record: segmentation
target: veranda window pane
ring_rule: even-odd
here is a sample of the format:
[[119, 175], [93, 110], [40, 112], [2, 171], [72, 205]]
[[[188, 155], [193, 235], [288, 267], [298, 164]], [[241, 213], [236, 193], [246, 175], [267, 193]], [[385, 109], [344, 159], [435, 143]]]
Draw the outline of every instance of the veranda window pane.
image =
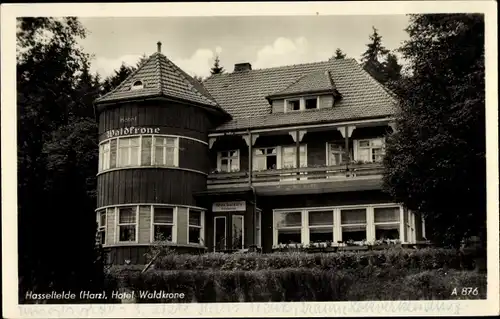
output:
[[281, 244], [294, 244], [301, 243], [301, 230], [299, 229], [282, 229], [278, 230], [278, 243]]
[[117, 139], [114, 139], [110, 141], [110, 168], [116, 168], [117, 160]]
[[164, 241], [172, 241], [172, 226], [170, 225], [154, 225], [154, 238], [155, 240]]
[[358, 161], [370, 162], [370, 149], [358, 149]]
[[366, 240], [366, 227], [364, 226], [352, 226], [348, 227], [342, 227], [342, 240], [345, 241], [353, 240], [354, 241], [359, 241]]
[[190, 210], [189, 213], [189, 225], [192, 226], [201, 226], [201, 212], [192, 210]]
[[100, 225], [98, 226], [102, 226], [101, 227], [106, 225], [106, 213], [107, 212], [103, 211], [101, 212], [100, 213]]
[[400, 209], [397, 207], [390, 207], [386, 208], [376, 208], [374, 209], [375, 219], [375, 223], [382, 222], [399, 222], [400, 220]]
[[288, 212], [284, 213], [279, 213], [275, 216], [277, 216], [277, 226], [280, 227], [299, 227], [302, 225], [301, 216], [301, 212]]
[[120, 226], [120, 230], [119, 239], [121, 241], [135, 241], [135, 236], [136, 236], [135, 232], [136, 228], [135, 225], [126, 225], [124, 226]]
[[341, 223], [344, 224], [365, 224], [366, 222], [366, 209], [346, 209], [341, 211]]
[[379, 240], [387, 239], [391, 239], [395, 240], [396, 239], [400, 239], [399, 226], [400, 225], [376, 225], [375, 227], [376, 239]]
[[333, 225], [333, 212], [331, 211], [313, 211], [309, 212], [309, 224], [310, 226], [321, 225]]
[[154, 223], [173, 223], [173, 208], [167, 207], [155, 207], [154, 210]]
[[332, 242], [333, 240], [333, 232], [332, 228], [311, 228], [310, 231], [310, 242], [314, 243], [317, 242], [325, 242], [329, 241]]
[[135, 223], [136, 219], [136, 211], [135, 207], [128, 207], [126, 208], [120, 208], [119, 218], [119, 222], [120, 224]]
[[201, 230], [200, 228], [190, 227], [189, 230], [189, 243], [199, 244], [200, 242], [200, 238]]

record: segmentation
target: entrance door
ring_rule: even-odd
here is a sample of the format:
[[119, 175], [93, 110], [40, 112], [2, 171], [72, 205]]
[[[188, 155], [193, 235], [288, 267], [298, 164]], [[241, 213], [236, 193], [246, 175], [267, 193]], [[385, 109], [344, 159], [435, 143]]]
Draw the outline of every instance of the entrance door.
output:
[[214, 251], [224, 251], [226, 248], [227, 244], [226, 223], [226, 217], [224, 216], [217, 216], [215, 217], [214, 218]]

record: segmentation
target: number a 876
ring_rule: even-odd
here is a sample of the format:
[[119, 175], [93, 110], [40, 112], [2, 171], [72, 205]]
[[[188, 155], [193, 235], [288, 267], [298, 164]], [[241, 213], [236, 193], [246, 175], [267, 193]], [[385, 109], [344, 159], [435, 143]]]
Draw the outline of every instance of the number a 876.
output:
[[454, 288], [451, 294], [452, 295], [454, 295], [459, 296], [457, 295], [466, 296], [476, 296], [480, 293], [479, 292], [477, 287], [464, 287], [460, 288]]

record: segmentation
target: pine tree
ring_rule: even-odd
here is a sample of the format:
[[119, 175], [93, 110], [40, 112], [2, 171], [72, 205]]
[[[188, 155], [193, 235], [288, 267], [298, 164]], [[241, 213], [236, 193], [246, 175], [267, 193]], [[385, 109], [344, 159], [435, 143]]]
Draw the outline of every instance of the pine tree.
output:
[[[104, 81], [102, 85], [102, 94], [109, 92], [115, 88], [125, 80], [130, 74], [136, 70], [136, 67], [128, 66], [124, 64], [126, 63], [122, 63], [119, 69], [114, 71], [114, 73], [112, 76], [108, 76]], [[139, 60], [138, 65], [142, 62], [140, 61]]]
[[367, 44], [367, 49], [362, 55], [362, 60], [363, 68], [373, 77], [381, 83], [385, 83], [387, 80], [385, 73], [385, 69], [383, 63], [386, 56], [390, 51], [384, 47], [382, 43], [382, 36], [378, 32], [378, 30], [373, 26], [373, 34], [370, 35], [369, 38], [371, 42]]
[[211, 69], [211, 75], [220, 74], [224, 73], [224, 69], [221, 65], [220, 67], [220, 60], [218, 54], [215, 58], [213, 67]]
[[140, 58], [138, 62], [137, 63], [135, 68], [138, 69], [146, 63], [148, 59], [147, 55], [144, 53]]
[[330, 59], [344, 59], [346, 58], [346, 54], [339, 48], [337, 48], [335, 52], [335, 55]]

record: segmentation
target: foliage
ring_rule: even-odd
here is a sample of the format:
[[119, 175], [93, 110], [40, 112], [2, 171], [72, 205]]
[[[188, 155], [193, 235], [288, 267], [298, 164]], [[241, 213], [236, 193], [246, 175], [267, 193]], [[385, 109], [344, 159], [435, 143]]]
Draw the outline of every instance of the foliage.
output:
[[[379, 268], [367, 265], [360, 270], [323, 270], [303, 268], [266, 269], [257, 271], [229, 270], [225, 271], [213, 270], [199, 271], [195, 270], [151, 271], [142, 274], [136, 273], [127, 277], [126, 286], [136, 291], [139, 303], [192, 302], [244, 302], [293, 301], [351, 301], [374, 300], [395, 300], [464, 299], [486, 299], [486, 275], [474, 272], [435, 270], [419, 272], [404, 269]], [[156, 291], [184, 293], [184, 299], [155, 299], [141, 298], [141, 292]], [[466, 296], [451, 296], [454, 287], [478, 286], [478, 294]]]
[[330, 59], [344, 59], [346, 58], [346, 54], [339, 48], [337, 48], [335, 52], [335, 55]]
[[154, 263], [155, 269], [175, 270], [205, 270], [209, 269], [222, 270], [252, 270], [275, 269], [305, 267], [309, 268], [330, 269], [357, 269], [369, 264], [379, 267], [391, 267], [397, 269], [408, 269], [429, 270], [441, 268], [460, 269], [467, 269], [472, 267], [472, 256], [465, 256], [452, 249], [433, 249], [429, 248], [416, 250], [412, 249], [393, 248], [391, 249], [354, 252], [348, 251], [344, 252], [311, 254], [300, 252], [285, 252], [265, 254], [251, 253], [241, 253], [229, 254], [215, 253], [196, 255], [176, 255], [170, 254], [159, 257]]
[[382, 36], [378, 32], [378, 30], [373, 26], [373, 33], [369, 36], [370, 42], [366, 45], [367, 47], [366, 51], [362, 55], [361, 61], [364, 69], [374, 78], [381, 83], [385, 83], [386, 81], [385, 70], [384, 66], [383, 61], [389, 52], [382, 43]]
[[[138, 68], [131, 66], [124, 65], [126, 63], [122, 63], [119, 69], [114, 71], [113, 75], [109, 76], [103, 81], [101, 90], [101, 94], [104, 94], [109, 92], [115, 88], [120, 84], [132, 73]], [[143, 61], [141, 59], [138, 63], [138, 65], [139, 65], [144, 62], [140, 62]]]
[[484, 16], [477, 14], [428, 14], [424, 15], [412, 15], [407, 31], [410, 37], [400, 49], [408, 63], [412, 74], [401, 79], [395, 91], [400, 97], [401, 111], [397, 119], [398, 131], [387, 139], [384, 180], [385, 189], [399, 202], [404, 203], [408, 208], [422, 213], [426, 221], [426, 232], [435, 243], [456, 247], [460, 246], [462, 240], [472, 235], [480, 235], [485, 241], [486, 217], [485, 119], [484, 26]]
[[18, 220], [19, 292], [20, 302], [24, 301], [25, 291], [30, 290], [36, 293], [67, 290], [71, 291], [102, 289], [102, 265], [96, 261], [95, 241], [96, 225], [94, 213], [97, 165], [97, 130], [92, 103], [98, 93], [98, 79], [90, 74], [88, 61], [90, 57], [77, 46], [78, 39], [85, 37], [85, 31], [76, 18], [23, 18], [18, 20], [17, 29], [18, 187]]
[[224, 68], [220, 65], [220, 60], [218, 54], [215, 58], [213, 67], [211, 69], [211, 75], [220, 74], [224, 73], [225, 72]]

